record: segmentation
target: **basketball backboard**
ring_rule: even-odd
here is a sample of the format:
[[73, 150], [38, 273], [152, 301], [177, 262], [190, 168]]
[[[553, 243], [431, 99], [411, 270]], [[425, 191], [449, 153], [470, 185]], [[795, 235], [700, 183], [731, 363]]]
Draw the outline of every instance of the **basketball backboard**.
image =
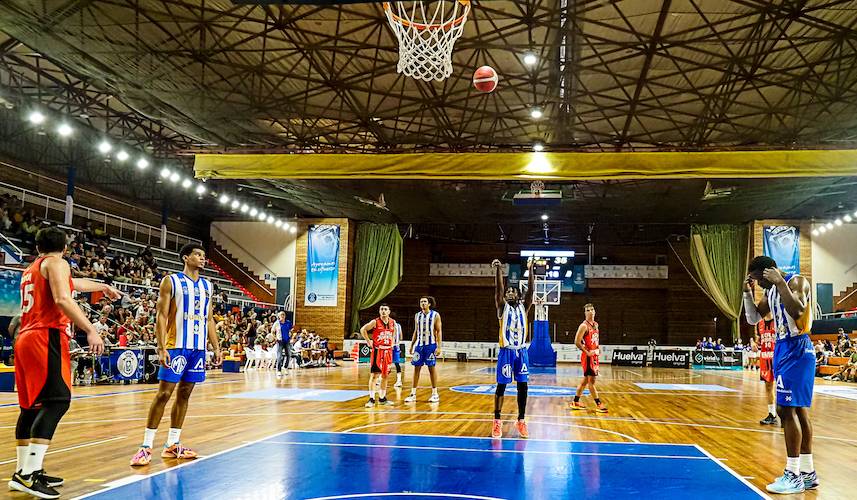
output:
[[[545, 305], [559, 305], [561, 292], [562, 280], [548, 280], [536, 278], [534, 284], [535, 288], [534, 297], [534, 303]], [[519, 284], [522, 295], [526, 293], [527, 289], [527, 281], [521, 280]]]

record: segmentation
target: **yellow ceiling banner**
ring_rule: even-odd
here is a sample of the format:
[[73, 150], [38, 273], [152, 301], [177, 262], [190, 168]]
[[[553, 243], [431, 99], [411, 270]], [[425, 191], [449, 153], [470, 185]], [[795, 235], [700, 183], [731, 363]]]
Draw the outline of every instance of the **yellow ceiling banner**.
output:
[[570, 152], [560, 153], [436, 153], [414, 154], [202, 154], [195, 157], [195, 175], [201, 178], [235, 178], [342, 179], [357, 178], [462, 180], [524, 180], [528, 179], [571, 180], [662, 178], [745, 178], [780, 177], [857, 176], [857, 150], [778, 150], [772, 151], [701, 152], [581, 153]]

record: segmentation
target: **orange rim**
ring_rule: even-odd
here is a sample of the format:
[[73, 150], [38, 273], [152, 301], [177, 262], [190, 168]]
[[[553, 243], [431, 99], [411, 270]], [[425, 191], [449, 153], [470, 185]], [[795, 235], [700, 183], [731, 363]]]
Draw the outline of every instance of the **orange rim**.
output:
[[440, 23], [427, 24], [423, 23], [417, 23], [394, 14], [391, 8], [390, 2], [384, 2], [383, 5], [384, 10], [386, 11], [395, 22], [407, 27], [412, 27], [418, 30], [445, 29], [445, 30], [463, 23], [468, 15], [470, 10], [470, 0], [458, 0], [456, 1], [464, 7], [463, 14], [451, 21]]

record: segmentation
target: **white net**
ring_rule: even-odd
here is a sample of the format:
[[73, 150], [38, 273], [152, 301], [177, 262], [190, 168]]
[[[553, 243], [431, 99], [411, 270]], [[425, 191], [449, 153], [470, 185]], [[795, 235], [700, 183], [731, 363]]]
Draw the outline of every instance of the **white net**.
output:
[[399, 61], [397, 67], [398, 72], [416, 79], [442, 81], [452, 74], [452, 62], [451, 57], [455, 42], [459, 39], [463, 32], [463, 28], [470, 10], [470, 0], [438, 0], [432, 1], [384, 2], [384, 9], [388, 20], [399, 42]]

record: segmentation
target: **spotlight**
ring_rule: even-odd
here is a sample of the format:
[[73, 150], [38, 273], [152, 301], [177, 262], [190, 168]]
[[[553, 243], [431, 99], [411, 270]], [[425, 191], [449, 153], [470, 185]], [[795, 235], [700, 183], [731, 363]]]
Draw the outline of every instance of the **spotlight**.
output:
[[169, 180], [173, 183], [177, 183], [180, 179], [181, 177], [179, 173], [178, 172], [174, 172], [170, 175]]
[[72, 134], [73, 130], [71, 126], [65, 123], [59, 125], [57, 129], [57, 133], [61, 136], [66, 137]]
[[192, 183], [192, 181], [188, 178], [186, 178], [182, 181], [181, 186], [186, 189], [190, 187]]
[[289, 230], [291, 234], [292, 233], [296, 233], [297, 229], [296, 226], [290, 226]]
[[237, 200], [233, 200], [230, 206], [233, 210], [238, 208], [240, 204], [241, 203]]
[[819, 231], [822, 235], [823, 234], [827, 232], [827, 230], [826, 226], [823, 226], [819, 227]]
[[550, 217], [546, 214], [542, 214], [541, 216], [541, 220], [543, 221], [547, 221], [549, 218]]
[[249, 207], [247, 204], [243, 204], [240, 208], [240, 210], [242, 213], [246, 213], [249, 209]]
[[206, 189], [204, 185], [200, 184], [198, 184], [195, 189], [195, 192], [200, 195], [204, 194], [206, 191]]
[[817, 229], [813, 229], [812, 231], [812, 235], [814, 236], [818, 236], [819, 234], [819, 230]]
[[266, 221], [270, 224], [274, 223], [274, 217], [269, 215], [266, 219]]
[[166, 179], [168, 179], [172, 174], [172, 172], [167, 167], [163, 167], [160, 173], [161, 178]]
[[141, 170], [146, 168], [149, 166], [149, 162], [144, 158], [140, 158], [136, 163], [136, 166]]
[[116, 157], [118, 161], [122, 162], [126, 161], [129, 157], [129, 155], [126, 151], [122, 150], [121, 150], [117, 153]]
[[838, 218], [836, 220], [835, 218], [834, 224], [837, 226], [841, 226], [843, 223], [842, 219]]
[[45, 121], [45, 117], [41, 112], [37, 111], [32, 111], [28, 117], [28, 119], [32, 124], [37, 125], [41, 124]]
[[852, 218], [850, 215], [847, 214], [843, 216], [843, 218], [844, 222], [848, 222], [848, 223], [852, 222], [853, 219]]
[[250, 208], [249, 214], [251, 217], [255, 217], [258, 213], [258, 211], [256, 208], [252, 208], [251, 210]]
[[288, 222], [284, 222], [282, 226], [283, 229], [286, 230], [290, 229], [290, 226]]
[[112, 145], [107, 141], [105, 140], [98, 144], [98, 149], [102, 154], [106, 154], [110, 152], [112, 148]]
[[225, 204], [229, 202], [230, 200], [230, 198], [225, 194], [224, 194], [220, 196], [219, 201], [221, 204]]
[[541, 152], [545, 149], [544, 148], [543, 144], [539, 143], [535, 143], [532, 147], [533, 151], [537, 152]]
[[282, 221], [280, 220], [276, 220], [274, 224], [278, 228], [282, 227]]
[[531, 66], [536, 64], [538, 60], [537, 56], [533, 53], [529, 52], [524, 55], [523, 60], [524, 64]]
[[829, 223], [825, 224], [825, 228], [829, 230], [832, 230], [834, 226], [833, 225], [832, 223], [828, 222]]
[[535, 119], [539, 119], [543, 116], [543, 112], [538, 108], [533, 108], [530, 113], [532, 118]]
[[264, 212], [260, 212], [258, 216], [258, 219], [261, 221], [265, 221], [266, 219], [266, 215]]

